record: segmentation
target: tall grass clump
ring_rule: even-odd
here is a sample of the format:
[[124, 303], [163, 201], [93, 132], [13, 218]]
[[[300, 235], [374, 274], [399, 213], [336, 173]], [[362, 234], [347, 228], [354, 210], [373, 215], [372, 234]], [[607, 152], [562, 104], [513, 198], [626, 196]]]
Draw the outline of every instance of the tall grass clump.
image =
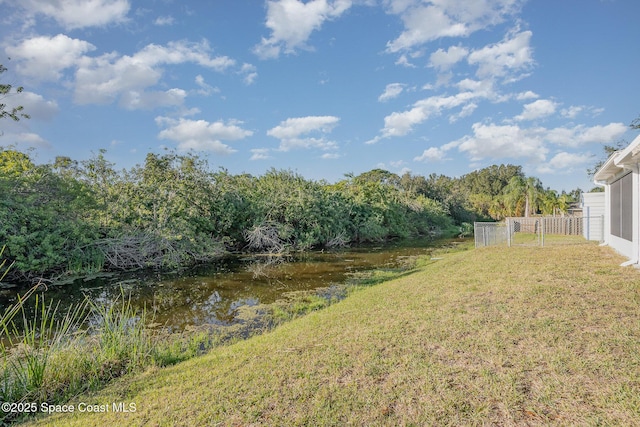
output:
[[120, 297], [110, 304], [104, 305], [89, 301], [92, 319], [92, 325], [90, 329], [95, 335], [95, 340], [96, 351], [100, 358], [99, 374], [101, 378], [106, 379], [116, 377], [141, 367], [150, 359], [153, 347], [153, 342], [146, 326], [146, 310], [139, 312], [132, 306], [130, 295], [126, 297], [122, 288]]
[[[59, 305], [46, 301], [37, 284], [19, 297], [16, 303], [6, 308], [0, 317], [0, 401], [12, 403], [35, 403], [38, 408], [41, 403], [59, 404], [82, 392], [96, 389], [112, 379], [140, 369], [153, 363], [152, 354], [154, 343], [145, 327], [146, 311], [138, 312], [131, 304], [130, 297], [126, 298], [123, 291], [120, 297], [111, 303], [102, 305], [92, 302], [87, 298], [81, 303], [69, 308], [66, 313], [59, 313]], [[0, 415], [0, 426], [29, 415], [22, 411], [2, 411]], [[33, 310], [27, 308], [27, 300], [33, 300]]]
[[3, 355], [10, 353], [6, 360], [10, 372], [5, 377], [10, 377], [10, 394], [22, 397], [39, 398], [46, 398], [48, 393], [42, 391], [52, 355], [66, 346], [74, 339], [73, 332], [77, 330], [84, 319], [86, 304], [80, 304], [70, 308], [61, 319], [56, 320], [59, 305], [47, 304], [43, 295], [35, 293], [35, 310], [32, 318], [28, 316], [23, 306], [24, 298], [19, 299], [19, 304], [21, 308], [21, 325], [16, 324], [15, 318], [3, 323], [3, 327], [10, 350], [3, 348]]
[[[83, 303], [70, 307], [65, 314], [58, 314], [58, 304], [54, 305], [45, 301], [44, 296], [38, 293], [41, 284], [32, 287], [13, 304], [6, 308], [0, 319], [0, 356], [2, 360], [0, 367], [0, 401], [12, 403], [25, 402], [45, 402], [58, 401], [67, 394], [69, 381], [76, 373], [62, 369], [60, 355], [77, 346], [79, 337], [77, 333], [87, 314], [87, 304]], [[20, 412], [3, 411], [0, 415], [0, 423], [11, 421], [20, 416]], [[35, 299], [33, 312], [28, 312], [24, 304], [31, 298]]]

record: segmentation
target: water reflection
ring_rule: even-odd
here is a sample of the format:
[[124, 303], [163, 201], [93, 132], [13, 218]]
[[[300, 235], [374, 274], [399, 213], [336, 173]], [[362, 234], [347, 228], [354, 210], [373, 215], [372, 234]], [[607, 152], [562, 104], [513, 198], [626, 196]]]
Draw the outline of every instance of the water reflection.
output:
[[[227, 259], [178, 274], [140, 273], [98, 278], [90, 280], [77, 280], [71, 284], [49, 287], [45, 294], [47, 301], [61, 301], [60, 311], [64, 312], [66, 307], [82, 302], [85, 295], [98, 304], [108, 304], [125, 295], [130, 297], [132, 306], [138, 309], [145, 309], [149, 318], [173, 331], [181, 330], [190, 325], [214, 324], [227, 325], [233, 323], [240, 307], [272, 303], [288, 292], [321, 288], [346, 281], [348, 273], [375, 268], [396, 267], [407, 257], [428, 254], [434, 246], [426, 241], [399, 246], [377, 247], [365, 247], [328, 252], [316, 252], [299, 255], [284, 261], [262, 257], [244, 257]], [[16, 301], [16, 291], [12, 289], [0, 292], [0, 306], [4, 307]]]

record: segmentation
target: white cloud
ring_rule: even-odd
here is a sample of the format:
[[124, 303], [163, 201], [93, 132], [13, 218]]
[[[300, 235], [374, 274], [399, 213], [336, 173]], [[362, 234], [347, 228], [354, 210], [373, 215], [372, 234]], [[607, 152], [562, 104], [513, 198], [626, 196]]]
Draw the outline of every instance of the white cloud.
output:
[[381, 103], [397, 97], [403, 92], [405, 84], [400, 83], [391, 83], [386, 86], [384, 93], [380, 95], [378, 99]]
[[443, 37], [459, 37], [467, 35], [468, 30], [465, 23], [456, 21], [447, 15], [447, 11], [440, 7], [431, 4], [413, 8], [411, 12], [402, 15], [402, 19], [406, 30], [395, 40], [388, 43], [387, 48], [389, 52], [397, 52], [403, 50], [409, 49], [415, 46]]
[[207, 96], [213, 93], [218, 93], [220, 92], [219, 88], [215, 87], [212, 86], [206, 83], [203, 76], [198, 74], [195, 78], [195, 83], [201, 88], [196, 92], [199, 94], [205, 96]]
[[286, 151], [297, 148], [319, 148], [323, 150], [332, 150], [337, 148], [337, 144], [322, 137], [319, 138], [308, 136], [308, 134], [317, 133], [323, 134], [330, 133], [340, 120], [337, 116], [306, 116], [308, 117], [290, 118], [282, 122], [277, 126], [267, 131], [267, 135], [280, 139], [279, 151]]
[[167, 127], [158, 133], [158, 138], [171, 140], [178, 143], [178, 149], [184, 151], [188, 150], [209, 151], [224, 155], [237, 151], [221, 141], [234, 141], [243, 139], [252, 135], [253, 132], [243, 129], [239, 126], [241, 122], [233, 120], [224, 123], [223, 121], [211, 122], [203, 120], [191, 120], [182, 118], [177, 120], [166, 117], [156, 117], [156, 124]]
[[578, 116], [584, 109], [584, 107], [580, 106], [570, 106], [569, 108], [563, 109], [561, 111], [562, 116], [566, 118], [572, 119]]
[[239, 73], [244, 76], [243, 80], [246, 85], [250, 85], [254, 83], [258, 76], [257, 69], [254, 65], [248, 63], [244, 63], [241, 68]]
[[431, 147], [423, 151], [421, 155], [414, 158], [414, 161], [427, 162], [437, 162], [445, 160], [446, 156], [446, 151], [441, 148]]
[[188, 92], [178, 88], [173, 88], [166, 91], [142, 91], [132, 90], [122, 93], [120, 100], [120, 105], [124, 108], [129, 110], [144, 109], [153, 109], [159, 106], [179, 106], [183, 104]]
[[492, 79], [474, 80], [472, 79], [466, 78], [453, 85], [456, 87], [462, 92], [472, 92], [476, 98], [485, 99], [495, 103], [504, 102], [510, 100], [511, 96], [501, 94], [496, 87], [497, 83]]
[[558, 104], [550, 100], [537, 100], [533, 102], [525, 105], [523, 111], [520, 115], [515, 116], [514, 119], [518, 121], [529, 120], [533, 120], [549, 116], [555, 113]]
[[550, 142], [561, 146], [576, 147], [586, 144], [593, 143], [600, 143], [604, 144], [611, 143], [619, 139], [622, 135], [628, 131], [628, 127], [622, 123], [611, 123], [607, 125], [599, 125], [588, 127], [582, 125], [578, 125], [572, 128], [555, 128], [547, 131], [545, 137]]
[[[79, 104], [106, 104], [117, 102], [125, 109], [148, 109], [157, 107], [182, 105], [187, 94], [183, 89], [177, 88], [153, 90], [154, 86], [160, 85], [164, 72], [163, 65], [177, 65], [190, 62], [218, 72], [223, 72], [236, 65], [236, 61], [226, 56], [212, 54], [207, 40], [196, 43], [184, 41], [176, 41], [163, 45], [150, 44], [132, 55], [123, 55], [113, 52], [94, 57], [88, 56], [87, 53], [97, 48], [85, 41], [59, 34], [52, 37], [44, 36], [32, 37], [6, 49], [8, 55], [12, 56], [16, 62], [16, 70], [22, 75], [43, 81], [63, 79], [65, 70], [75, 71], [75, 80], [69, 79], [74, 92], [74, 101]], [[236, 72], [243, 77], [246, 84], [252, 84], [257, 77], [256, 67], [245, 62]], [[201, 76], [196, 78], [196, 82], [200, 87], [199, 94], [205, 95], [219, 90], [206, 84]]]
[[125, 21], [130, 8], [130, 4], [128, 0], [22, 0], [20, 4], [22, 8], [26, 10], [29, 15], [41, 14], [52, 18], [59, 24], [68, 30], [83, 28], [94, 26], [104, 26], [113, 23], [117, 23]]
[[62, 34], [51, 37], [43, 36], [34, 37], [23, 41], [15, 46], [8, 46], [6, 50], [7, 54], [17, 61], [16, 69], [20, 74], [43, 81], [51, 81], [61, 79], [63, 70], [71, 67], [75, 67], [84, 54], [97, 49], [91, 43], [78, 39], [74, 39]]
[[38, 121], [43, 121], [50, 120], [59, 113], [59, 105], [53, 100], [47, 100], [40, 95], [29, 91], [24, 91], [19, 93], [14, 93], [9, 96], [5, 96], [0, 102], [5, 105], [5, 109], [9, 111], [19, 106], [23, 107], [22, 113], [30, 115], [30, 119], [21, 119], [20, 121], [6, 120], [2, 123], [2, 127], [0, 130], [0, 146], [11, 145], [16, 145], [20, 149], [23, 147], [30, 147], [40, 149], [46, 149], [51, 148], [51, 143], [36, 133], [32, 131], [31, 126]]
[[39, 135], [35, 133], [31, 132], [25, 132], [9, 133], [2, 134], [2, 136], [0, 139], [0, 146], [5, 145], [16, 145], [19, 149], [23, 149], [23, 147], [31, 147], [41, 149], [46, 149], [51, 148], [51, 144]]
[[321, 158], [327, 160], [340, 158], [341, 156], [337, 153], [325, 153], [323, 154], [322, 154]]
[[[59, 108], [57, 102], [53, 100], [45, 100], [41, 95], [28, 91], [24, 91], [20, 93], [15, 93], [2, 99], [2, 103], [6, 105], [6, 109], [9, 110], [19, 106], [25, 107], [22, 112], [29, 115], [32, 120], [49, 120], [55, 116], [59, 112]], [[24, 121], [23, 124], [28, 124], [28, 121]]]
[[270, 150], [267, 148], [260, 148], [256, 149], [251, 149], [252, 155], [249, 160], [253, 161], [258, 160], [264, 160], [272, 158], [273, 157], [269, 155]]
[[271, 129], [266, 133], [269, 135], [281, 139], [291, 138], [315, 131], [319, 131], [325, 133], [330, 132], [340, 119], [334, 116], [306, 116], [308, 117], [290, 118], [282, 122], [277, 126]]
[[464, 105], [460, 112], [456, 114], [452, 114], [449, 118], [449, 123], [453, 123], [457, 121], [462, 118], [468, 117], [469, 116], [477, 109], [478, 105], [475, 103], [470, 103], [465, 105]]
[[211, 50], [207, 41], [203, 40], [199, 43], [189, 43], [185, 41], [170, 42], [165, 46], [153, 44], [148, 45], [134, 55], [133, 60], [149, 65], [166, 64], [178, 64], [187, 62], [191, 62], [214, 70], [220, 72], [234, 65], [235, 61], [225, 56], [219, 56], [213, 57], [209, 55]]
[[172, 25], [175, 21], [173, 17], [171, 16], [160, 16], [159, 18], [158, 16], [154, 22], [154, 25], [159, 26], [168, 26]]
[[478, 66], [476, 74], [480, 79], [489, 78], [504, 77], [511, 81], [516, 80], [520, 77], [517, 73], [525, 71], [532, 67], [534, 63], [530, 41], [532, 35], [532, 31], [524, 31], [519, 33], [511, 32], [500, 42], [474, 51], [469, 54], [468, 59], [469, 64]]
[[431, 117], [440, 114], [444, 110], [448, 110], [470, 102], [474, 98], [478, 96], [471, 92], [462, 92], [452, 96], [434, 96], [416, 102], [410, 110], [399, 112], [394, 112], [384, 118], [384, 127], [381, 131], [381, 135], [367, 142], [369, 144], [377, 142], [382, 138], [396, 137], [405, 135], [412, 131], [413, 127], [425, 121]]
[[[512, 81], [522, 76], [521, 73], [533, 65], [532, 53], [530, 46], [531, 31], [522, 32], [510, 31], [501, 42], [489, 45], [469, 53], [466, 48], [454, 46], [445, 51], [440, 49], [431, 55], [431, 66], [446, 72], [452, 65], [466, 58], [469, 64], [477, 66], [476, 79], [467, 78], [455, 83], [449, 83], [453, 76], [450, 71], [439, 74], [436, 85], [431, 84], [425, 85], [424, 89], [433, 89], [443, 85], [457, 88], [459, 92], [453, 95], [437, 95], [417, 101], [411, 108], [405, 111], [393, 112], [385, 117], [380, 134], [366, 143], [373, 144], [385, 138], [405, 136], [418, 125], [449, 110], [460, 108], [457, 112], [452, 112], [448, 117], [450, 123], [469, 116], [479, 107], [478, 100], [488, 100], [495, 103], [508, 101], [515, 96], [524, 99], [530, 99], [538, 96], [531, 91], [516, 95], [512, 94], [501, 94], [498, 88], [497, 78], [501, 78], [505, 81]], [[533, 104], [525, 114], [521, 115], [521, 119], [533, 117], [536, 113], [541, 116], [544, 111], [534, 109], [545, 104]], [[409, 0], [402, 7], [398, 1], [391, 2], [400, 9], [405, 6], [409, 10], [416, 6]], [[452, 6], [446, 0], [440, 6]], [[517, 4], [511, 1], [510, 6]]]
[[38, 135], [34, 133], [23, 133], [16, 135], [15, 140], [20, 145], [26, 145], [34, 147], [45, 148], [49, 148], [51, 147], [50, 143]]
[[171, 89], [167, 91], [145, 94], [146, 89], [158, 84], [162, 76], [162, 65], [190, 62], [221, 72], [234, 65], [235, 61], [225, 56], [211, 57], [208, 42], [192, 43], [182, 42], [169, 42], [166, 46], [150, 44], [132, 56], [120, 56], [115, 53], [106, 54], [95, 58], [83, 57], [80, 61], [76, 74], [75, 101], [80, 104], [107, 104], [119, 99], [121, 106], [131, 109], [140, 108], [148, 108], [166, 105], [177, 105], [185, 93], [179, 89]]
[[413, 109], [402, 112], [394, 112], [384, 118], [384, 127], [381, 131], [383, 137], [403, 136], [409, 133], [415, 125], [419, 124], [428, 119], [432, 112], [420, 106], [415, 106]]
[[404, 54], [400, 56], [395, 63], [396, 65], [400, 65], [409, 68], [415, 68], [416, 66], [408, 60], [407, 55], [405, 55]]
[[473, 136], [467, 136], [457, 141], [459, 151], [467, 153], [471, 156], [471, 160], [475, 161], [487, 158], [495, 159], [506, 158], [523, 158], [538, 162], [544, 161], [549, 149], [545, 146], [543, 138], [538, 133], [512, 125], [501, 125], [476, 123], [472, 126], [473, 132]]
[[262, 39], [260, 43], [254, 47], [254, 52], [262, 58], [277, 58], [283, 50], [286, 54], [293, 53], [298, 49], [308, 48], [306, 44], [312, 32], [319, 29], [326, 20], [330, 20], [340, 16], [352, 6], [352, 0], [313, 0], [305, 2], [297, 0], [267, 0], [267, 16], [265, 26], [271, 30], [271, 37]]
[[522, 158], [538, 163], [544, 162], [553, 145], [569, 147], [578, 147], [586, 144], [601, 143], [610, 143], [616, 140], [627, 131], [627, 127], [621, 123], [612, 123], [603, 126], [599, 125], [588, 127], [581, 125], [570, 128], [561, 127], [549, 129], [542, 127], [523, 128], [517, 125], [502, 125], [476, 123], [472, 126], [473, 134], [452, 142], [449, 146], [457, 146], [459, 151], [469, 154], [472, 161], [489, 158], [495, 160], [509, 158]]
[[585, 165], [593, 162], [593, 156], [589, 153], [577, 153], [559, 152], [546, 163], [541, 165], [536, 169], [539, 173], [562, 174], [570, 174], [578, 168], [583, 169]]
[[429, 65], [432, 67], [437, 69], [441, 72], [449, 70], [455, 64], [462, 60], [467, 56], [469, 52], [466, 48], [459, 46], [452, 46], [446, 51], [439, 49], [430, 55], [430, 60]]
[[516, 94], [516, 98], [517, 100], [521, 100], [521, 101], [540, 98], [539, 97], [539, 95], [532, 91], [527, 91]]
[[51, 120], [59, 111], [58, 103], [54, 100], [46, 100], [40, 95], [27, 91], [15, 96], [15, 101], [24, 107], [24, 111], [34, 120]]
[[385, 4], [389, 13], [400, 15], [404, 25], [404, 31], [394, 40], [387, 43], [387, 52], [398, 52], [412, 49], [427, 42], [446, 37], [465, 37], [478, 30], [501, 23], [508, 16], [518, 11], [523, 0], [478, 0], [463, 2], [456, 0], [435, 0], [431, 1], [413, 0], [386, 0]]

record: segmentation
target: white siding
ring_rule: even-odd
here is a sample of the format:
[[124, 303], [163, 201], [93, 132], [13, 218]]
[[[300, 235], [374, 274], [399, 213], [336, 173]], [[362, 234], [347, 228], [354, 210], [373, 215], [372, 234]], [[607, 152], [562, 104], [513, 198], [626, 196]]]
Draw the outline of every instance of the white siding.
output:
[[594, 192], [592, 193], [582, 193], [582, 205], [583, 211], [582, 213], [585, 218], [584, 231], [584, 237], [590, 240], [599, 241], [604, 241], [605, 226], [605, 192]]
[[630, 259], [622, 265], [639, 264], [640, 258], [640, 136], [637, 136], [628, 147], [611, 155], [594, 176], [594, 181], [597, 185], [604, 186], [605, 192], [605, 208], [604, 243], [610, 246]]

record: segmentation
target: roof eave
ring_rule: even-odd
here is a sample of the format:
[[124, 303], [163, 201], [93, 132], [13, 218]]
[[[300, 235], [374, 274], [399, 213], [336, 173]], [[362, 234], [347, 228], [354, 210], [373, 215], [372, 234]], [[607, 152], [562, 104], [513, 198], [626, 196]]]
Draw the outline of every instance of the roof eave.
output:
[[604, 183], [626, 169], [631, 165], [636, 164], [640, 162], [640, 134], [624, 150], [614, 152], [594, 175], [594, 182], [599, 183]]
[[617, 164], [622, 167], [633, 164], [637, 164], [640, 160], [640, 135], [635, 138], [629, 146], [620, 152], [620, 156], [616, 161]]
[[601, 167], [594, 175], [594, 181], [601, 182], [605, 182], [620, 172], [622, 168], [618, 166], [616, 160], [618, 156], [621, 152], [615, 152], [609, 157]]

